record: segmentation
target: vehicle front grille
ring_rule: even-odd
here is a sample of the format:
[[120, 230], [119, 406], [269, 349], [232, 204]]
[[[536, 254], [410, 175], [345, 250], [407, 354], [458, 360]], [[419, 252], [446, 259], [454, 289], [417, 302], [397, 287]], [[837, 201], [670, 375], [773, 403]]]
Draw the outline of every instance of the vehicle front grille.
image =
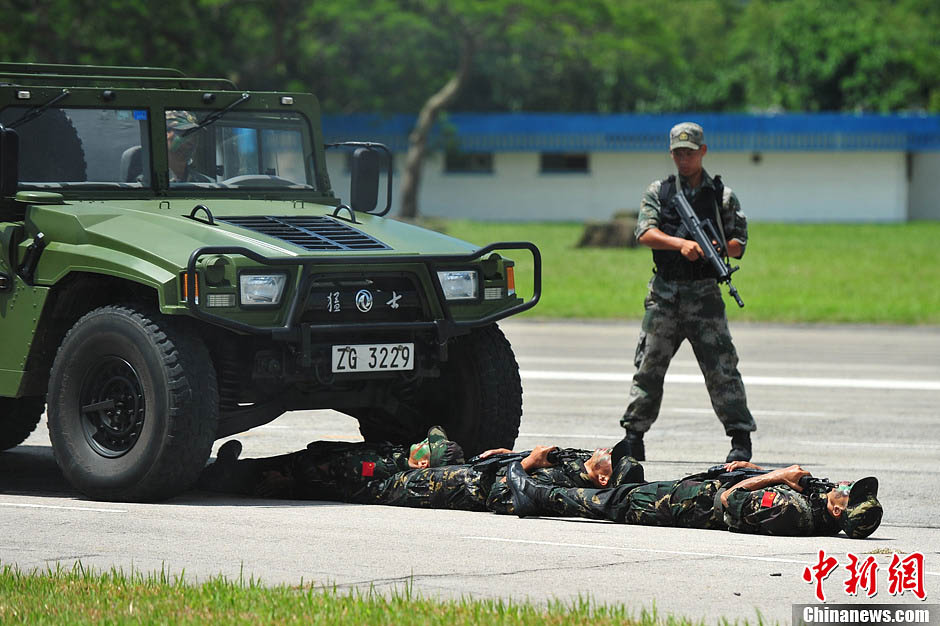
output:
[[216, 221], [223, 222], [273, 237], [311, 251], [376, 250], [388, 250], [389, 246], [367, 234], [330, 217], [322, 216], [247, 216], [243, 217], [217, 217]]
[[393, 274], [364, 275], [350, 274], [318, 276], [309, 288], [300, 321], [312, 323], [353, 323], [418, 321], [428, 319], [419, 284], [411, 274]]

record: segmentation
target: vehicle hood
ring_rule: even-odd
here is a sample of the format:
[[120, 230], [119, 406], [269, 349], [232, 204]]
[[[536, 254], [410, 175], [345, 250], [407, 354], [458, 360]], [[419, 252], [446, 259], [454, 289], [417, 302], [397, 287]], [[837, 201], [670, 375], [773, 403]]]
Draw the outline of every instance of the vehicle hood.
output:
[[[356, 214], [357, 223], [331, 217], [334, 207], [307, 203], [301, 208], [293, 202], [254, 200], [215, 200], [205, 203], [214, 217], [215, 225], [207, 223], [208, 214], [201, 210], [195, 212], [195, 219], [188, 217], [198, 201], [173, 199], [168, 201], [87, 201], [32, 207], [29, 218], [51, 243], [97, 246], [129, 254], [162, 265], [169, 263], [177, 267], [184, 267], [193, 251], [206, 246], [243, 247], [266, 257], [283, 258], [293, 257], [304, 258], [323, 256], [428, 255], [467, 254], [478, 247], [461, 240], [395, 220], [366, 214]], [[339, 236], [340, 247], [312, 249], [283, 236], [285, 228], [253, 228], [254, 223], [282, 225], [293, 222], [303, 225], [310, 223], [314, 222], [334, 225], [343, 233], [358, 233], [381, 244], [364, 248], [348, 248]]]

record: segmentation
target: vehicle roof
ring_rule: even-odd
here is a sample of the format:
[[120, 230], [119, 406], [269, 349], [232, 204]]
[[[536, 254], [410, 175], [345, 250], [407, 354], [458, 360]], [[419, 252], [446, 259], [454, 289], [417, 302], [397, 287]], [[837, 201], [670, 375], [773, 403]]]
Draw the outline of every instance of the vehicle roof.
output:
[[198, 89], [237, 90], [236, 85], [228, 79], [205, 77], [188, 77], [181, 71], [173, 68], [155, 67], [142, 67], [24, 63], [0, 63], [0, 83], [32, 86], [37, 85], [85, 87], [103, 87], [107, 86], [176, 89]]

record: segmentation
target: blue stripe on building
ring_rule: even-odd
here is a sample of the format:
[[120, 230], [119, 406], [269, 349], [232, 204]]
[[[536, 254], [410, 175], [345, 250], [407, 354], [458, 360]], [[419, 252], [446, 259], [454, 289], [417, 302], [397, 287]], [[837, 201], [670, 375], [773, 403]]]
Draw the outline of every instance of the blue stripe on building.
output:
[[[438, 148], [450, 142], [464, 152], [565, 152], [618, 151], [653, 152], [665, 150], [668, 128], [681, 121], [695, 121], [704, 126], [708, 147], [722, 151], [886, 151], [924, 152], [940, 150], [940, 115], [914, 114], [855, 114], [833, 113], [805, 114], [766, 114], [676, 113], [655, 115], [534, 113], [451, 113], [436, 124], [432, 142]], [[417, 117], [412, 115], [350, 114], [323, 116], [323, 129], [327, 141], [367, 140], [385, 143], [395, 152], [407, 150], [407, 138]]]

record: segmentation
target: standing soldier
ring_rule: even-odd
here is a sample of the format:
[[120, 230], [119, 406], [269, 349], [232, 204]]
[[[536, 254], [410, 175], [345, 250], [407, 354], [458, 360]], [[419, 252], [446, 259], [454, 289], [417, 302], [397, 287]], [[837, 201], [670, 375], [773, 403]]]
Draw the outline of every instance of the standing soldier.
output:
[[707, 151], [702, 126], [684, 121], [670, 130], [670, 152], [680, 175], [651, 183], [643, 197], [636, 230], [637, 241], [652, 248], [655, 267], [645, 304], [645, 314], [635, 356], [636, 371], [631, 386], [629, 403], [620, 424], [626, 429], [625, 440], [629, 456], [645, 461], [643, 435], [657, 418], [661, 405], [664, 378], [670, 362], [684, 339], [689, 339], [704, 377], [713, 407], [732, 443], [727, 461], [749, 461], [752, 455], [750, 433], [757, 428], [747, 406], [744, 386], [737, 368], [738, 358], [729, 332], [724, 305], [713, 268], [703, 258], [702, 250], [684, 229], [674, 203], [680, 187], [700, 220], [713, 220], [722, 235], [729, 255], [737, 259], [743, 255], [747, 241], [747, 224], [738, 200], [730, 188], [724, 186], [719, 176], [709, 177], [701, 163]]

